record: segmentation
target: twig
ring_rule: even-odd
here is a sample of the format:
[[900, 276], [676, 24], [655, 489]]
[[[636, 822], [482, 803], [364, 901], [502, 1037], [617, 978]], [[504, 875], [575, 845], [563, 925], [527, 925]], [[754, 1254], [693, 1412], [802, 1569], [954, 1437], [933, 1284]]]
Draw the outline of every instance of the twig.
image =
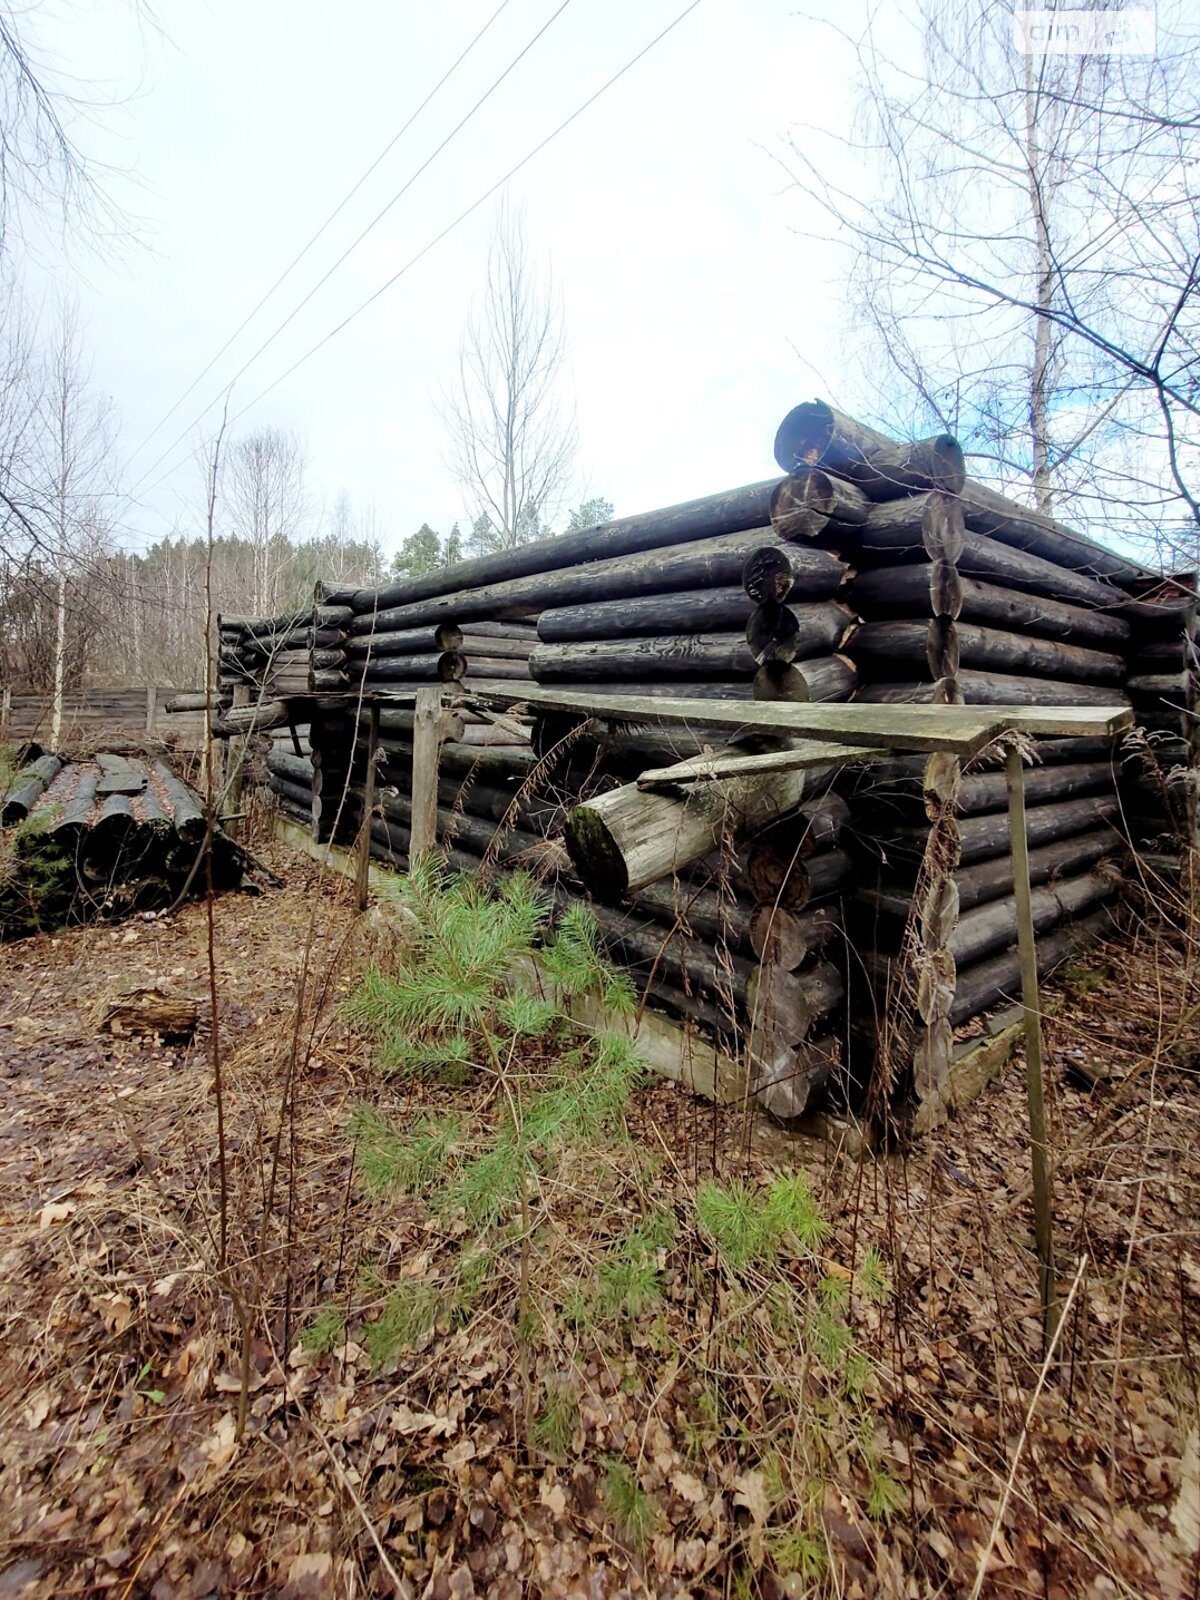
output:
[[988, 1565], [1011, 1494], [1029, 1432], [1033, 1415], [1053, 1361], [1054, 1355], [1084, 1273], [1088, 1258], [1085, 1252], [1080, 1258], [1076, 1274], [1049, 1343], [1029, 1405], [1010, 1469], [995, 1516], [987, 1543], [982, 1553], [969, 1600], [979, 1600]]

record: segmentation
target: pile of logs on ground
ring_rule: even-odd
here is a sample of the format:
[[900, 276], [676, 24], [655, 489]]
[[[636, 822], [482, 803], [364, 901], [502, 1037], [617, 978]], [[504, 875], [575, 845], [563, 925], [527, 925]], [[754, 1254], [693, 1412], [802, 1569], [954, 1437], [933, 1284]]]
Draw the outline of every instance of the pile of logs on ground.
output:
[[[532, 684], [583, 691], [729, 699], [1136, 708], [1171, 767], [1193, 764], [1195, 614], [1189, 597], [1071, 529], [967, 480], [960, 446], [947, 436], [900, 445], [814, 401], [789, 412], [775, 438], [782, 477], [487, 556], [378, 589], [321, 591], [309, 625], [306, 687], [336, 690], [312, 706], [311, 753], [278, 740], [267, 761], [270, 785], [289, 815], [309, 822], [316, 838], [351, 843], [366, 825], [375, 858], [405, 867], [413, 828], [414, 689], [445, 684], [435, 835], [451, 866], [469, 871], [531, 866], [566, 897], [590, 894], [608, 947], [636, 974], [647, 1002], [747, 1052], [759, 1102], [781, 1115], [796, 1115], [829, 1083], [861, 1099], [884, 1052], [877, 1021], [909, 1011], [905, 1044], [918, 1098], [940, 1093], [958, 1029], [1016, 992], [1015, 919], [1002, 751], [964, 773], [950, 757], [887, 760], [865, 769], [790, 774], [696, 793], [686, 806], [638, 785], [645, 772], [710, 752], [710, 740], [681, 723], [642, 728], [575, 715], [499, 715], [470, 700], [471, 690]], [[1027, 798], [1035, 915], [1043, 966], [1061, 959], [1102, 927], [1119, 884], [1123, 805], [1145, 801], [1142, 840], [1170, 813], [1131, 772], [1107, 743], [1045, 739], [1028, 751]], [[278, 619], [242, 621], [238, 655], [300, 648]], [[292, 678], [263, 674], [257, 693], [286, 698]], [[761, 735], [736, 741], [739, 751], [780, 752], [784, 743]], [[342, 651], [341, 665], [316, 661], [316, 651]]]
[[[57, 756], [44, 756], [17, 774], [4, 797], [0, 838], [0, 937], [9, 938], [96, 918], [115, 919], [136, 911], [163, 909], [206, 890], [205, 856], [207, 826], [200, 798], [162, 762], [147, 763], [116, 754], [100, 753], [90, 760], [63, 763]], [[247, 861], [242, 850], [217, 826], [212, 833], [212, 877], [218, 891], [239, 885]]]

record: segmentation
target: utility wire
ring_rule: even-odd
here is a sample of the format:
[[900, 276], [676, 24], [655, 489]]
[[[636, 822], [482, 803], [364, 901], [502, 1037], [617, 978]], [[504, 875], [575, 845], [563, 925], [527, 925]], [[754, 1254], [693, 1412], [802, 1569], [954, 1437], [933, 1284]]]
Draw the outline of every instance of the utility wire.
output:
[[[229, 419], [229, 425], [235, 423], [354, 321], [453, 231], [508, 182], [663, 40], [697, 8], [702, 0], [692, 0], [689, 5], [554, 129], [375, 291], [345, 318]], [[172, 468], [152, 485], [148, 493], [152, 493], [174, 472]]]
[[375, 159], [268, 289], [202, 370], [125, 461], [125, 470], [195, 390], [220, 359], [281, 286], [345, 208], [487, 32], [511, 0], [501, 0], [500, 4]]
[[193, 428], [215, 406], [290, 324], [334, 274], [477, 113], [568, 6], [572, 0], [562, 0], [557, 8], [436, 148], [422, 163], [299, 302], [238, 370], [223, 388], [137, 480], [129, 492], [132, 497], [141, 485], [176, 448], [189, 437]]

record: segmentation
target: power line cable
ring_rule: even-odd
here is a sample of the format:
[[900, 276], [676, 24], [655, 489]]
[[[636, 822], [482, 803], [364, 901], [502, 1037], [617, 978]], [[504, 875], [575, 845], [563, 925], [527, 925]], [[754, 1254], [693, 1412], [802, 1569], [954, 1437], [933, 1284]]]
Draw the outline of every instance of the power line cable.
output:
[[499, 5], [396, 133], [304, 245], [197, 376], [133, 451], [125, 462], [125, 470], [184, 403], [245, 329], [249, 325], [346, 207], [488, 31], [511, 0], [502, 0]]
[[315, 345], [230, 419], [230, 423], [235, 422], [355, 320], [439, 243], [508, 182], [685, 19], [702, 1], [692, 0], [690, 4], [669, 24], [550, 133], [405, 264]]
[[176, 448], [189, 437], [193, 428], [218, 403], [289, 325], [362, 242], [369, 235], [441, 153], [470, 121], [569, 5], [572, 0], [562, 0], [557, 8], [485, 92], [349, 246], [233, 376], [218, 395], [211, 400], [176, 439], [135, 482], [129, 493], [134, 495], [141, 485]]
[[[228, 425], [235, 423], [355, 320], [426, 255], [531, 161], [678, 26], [699, 6], [702, 0], [692, 0], [689, 5], [565, 119], [501, 177], [342, 321], [228, 420]], [[176, 470], [172, 468], [151, 486], [147, 493], [152, 493]]]

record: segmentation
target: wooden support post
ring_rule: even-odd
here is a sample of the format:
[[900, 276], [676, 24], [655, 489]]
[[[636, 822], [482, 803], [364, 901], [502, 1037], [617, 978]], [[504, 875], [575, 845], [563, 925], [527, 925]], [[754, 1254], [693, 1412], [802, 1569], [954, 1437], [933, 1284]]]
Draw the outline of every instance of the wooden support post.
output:
[[432, 851], [436, 846], [438, 768], [439, 764], [439, 726], [442, 704], [442, 690], [439, 685], [417, 689], [414, 713], [411, 809], [410, 866], [421, 855]]
[[8, 742], [11, 726], [12, 692], [11, 687], [6, 687], [3, 691], [2, 700], [0, 704], [0, 742]]
[[157, 690], [155, 686], [149, 684], [146, 689], [146, 703], [145, 732], [148, 737], [152, 737], [155, 731], [157, 704]]
[[[244, 769], [249, 740], [248, 734], [229, 740], [228, 761], [228, 776], [224, 796], [222, 811], [232, 817], [241, 812], [242, 802]], [[249, 686], [240, 684], [233, 690], [233, 706], [244, 707], [249, 705]], [[226, 829], [232, 837], [236, 837], [240, 828], [239, 823], [231, 820]]]
[[1049, 1348], [1057, 1331], [1060, 1313], [1055, 1268], [1052, 1216], [1052, 1191], [1046, 1119], [1035, 926], [1032, 912], [1024, 785], [1024, 768], [1020, 749], [1012, 744], [1007, 751], [1006, 766], [1014, 895], [1016, 901], [1019, 963], [1021, 977], [1034, 1208], [1045, 1347]]
[[358, 844], [358, 854], [356, 868], [357, 907], [361, 911], [366, 910], [369, 899], [369, 876], [372, 814], [374, 809], [376, 769], [376, 759], [378, 751], [380, 718], [378, 703], [370, 705], [367, 758], [364, 791], [363, 814]]

